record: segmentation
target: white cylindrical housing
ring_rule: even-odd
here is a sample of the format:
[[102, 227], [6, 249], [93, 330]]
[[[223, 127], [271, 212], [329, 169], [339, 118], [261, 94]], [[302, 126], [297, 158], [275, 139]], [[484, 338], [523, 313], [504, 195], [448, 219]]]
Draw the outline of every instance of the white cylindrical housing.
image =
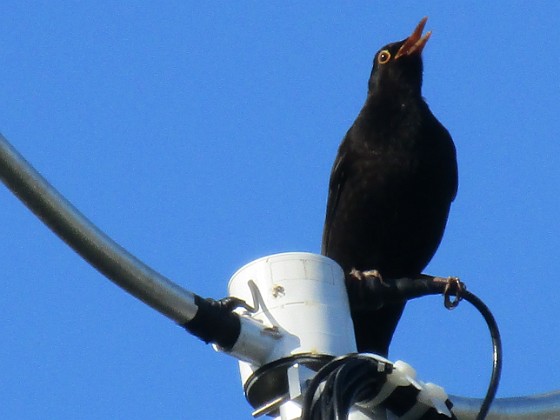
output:
[[[250, 305], [259, 307], [255, 313], [243, 313], [267, 326], [277, 329], [279, 333], [278, 343], [270, 353], [260, 360], [251, 363], [239, 362], [243, 383], [260, 366], [291, 355], [305, 353], [329, 355], [333, 356], [356, 352], [354, 333], [344, 281], [343, 271], [337, 263], [325, 256], [309, 253], [290, 252], [263, 257], [244, 266], [234, 274], [229, 283], [229, 295], [243, 299]], [[253, 296], [257, 297], [258, 302], [253, 302]], [[237, 352], [234, 345], [232, 353]]]

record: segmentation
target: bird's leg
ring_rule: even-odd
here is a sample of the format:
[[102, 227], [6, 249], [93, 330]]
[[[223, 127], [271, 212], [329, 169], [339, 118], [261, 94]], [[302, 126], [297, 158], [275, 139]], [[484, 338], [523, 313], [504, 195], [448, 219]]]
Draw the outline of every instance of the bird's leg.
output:
[[367, 270], [361, 271], [354, 268], [350, 271], [349, 275], [354, 278], [358, 280], [362, 281], [369, 278], [377, 280], [384, 286], [389, 287], [389, 284], [384, 281], [382, 276], [380, 272], [376, 269]]

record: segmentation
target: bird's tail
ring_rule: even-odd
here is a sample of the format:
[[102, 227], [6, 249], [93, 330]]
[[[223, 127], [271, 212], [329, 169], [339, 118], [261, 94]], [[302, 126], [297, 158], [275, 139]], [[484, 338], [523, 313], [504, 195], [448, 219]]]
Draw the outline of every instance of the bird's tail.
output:
[[388, 304], [379, 309], [373, 310], [361, 309], [352, 312], [357, 348], [360, 353], [368, 352], [372, 352], [383, 356], [387, 356], [390, 344], [395, 330], [403, 312], [405, 306], [405, 302]]

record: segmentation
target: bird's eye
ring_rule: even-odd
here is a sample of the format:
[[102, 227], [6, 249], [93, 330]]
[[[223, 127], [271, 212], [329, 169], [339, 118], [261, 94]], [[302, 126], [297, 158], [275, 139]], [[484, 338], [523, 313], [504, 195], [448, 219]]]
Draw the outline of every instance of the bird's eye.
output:
[[377, 60], [379, 64], [384, 64], [388, 62], [390, 60], [391, 56], [390, 52], [388, 50], [384, 50], [379, 53], [378, 58]]

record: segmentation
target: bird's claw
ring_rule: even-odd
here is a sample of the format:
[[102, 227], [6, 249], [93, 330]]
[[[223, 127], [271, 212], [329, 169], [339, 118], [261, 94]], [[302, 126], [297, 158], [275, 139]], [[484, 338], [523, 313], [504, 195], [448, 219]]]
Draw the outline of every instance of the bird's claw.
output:
[[434, 281], [443, 285], [444, 306], [448, 309], [453, 309], [458, 306], [463, 297], [461, 296], [466, 289], [466, 285], [457, 277], [453, 277], [451, 276], [446, 278], [439, 277], [435, 277]]
[[367, 279], [373, 279], [378, 280], [380, 284], [386, 287], [389, 287], [389, 284], [384, 281], [382, 276], [380, 272], [376, 269], [368, 270], [361, 271], [354, 268], [350, 271], [349, 275], [354, 278], [360, 281], [363, 281]]

